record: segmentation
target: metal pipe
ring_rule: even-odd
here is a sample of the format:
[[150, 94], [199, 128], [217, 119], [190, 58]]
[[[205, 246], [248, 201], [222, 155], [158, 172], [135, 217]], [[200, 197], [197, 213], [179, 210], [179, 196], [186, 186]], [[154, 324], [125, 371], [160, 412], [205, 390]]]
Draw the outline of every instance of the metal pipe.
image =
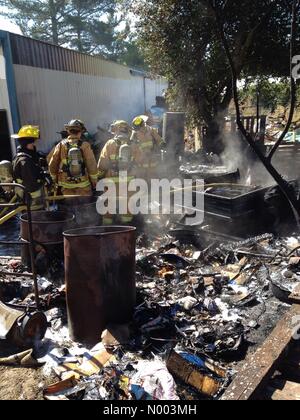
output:
[[[16, 205], [17, 195], [15, 195], [8, 204], [11, 205], [11, 204]], [[2, 217], [2, 215], [6, 213], [6, 211], [9, 209], [10, 205], [9, 207], [5, 207], [0, 213], [0, 217]]]
[[67, 199], [83, 198], [81, 197], [83, 196], [75, 195], [72, 195], [68, 196], [46, 196], [45, 199], [47, 201], [61, 201]]
[[17, 215], [18, 214], [26, 210], [28, 208], [24, 206], [21, 207], [19, 207], [11, 212], [0, 218], [0, 225], [4, 224], [6, 222]]
[[37, 277], [37, 273], [35, 265], [34, 250], [34, 245], [33, 232], [32, 223], [31, 202], [31, 195], [25, 190], [24, 195], [25, 193], [25, 198], [27, 205], [28, 222], [29, 244], [29, 248], [31, 264], [32, 274], [34, 285], [34, 289], [35, 299], [37, 310], [39, 310], [40, 306], [40, 302], [39, 295]]
[[[27, 206], [21, 206], [21, 203], [14, 203], [16, 204], [8, 203], [2, 203], [4, 204], [0, 204], [0, 208], [4, 208], [4, 209], [0, 214], [1, 216], [9, 208], [19, 206], [18, 208], [9, 213], [2, 217], [0, 217], [0, 225], [4, 224], [6, 222], [17, 215], [17, 214], [21, 213], [27, 209]], [[76, 195], [72, 196], [63, 196], [53, 197], [51, 196], [45, 197], [45, 200], [51, 202], [60, 201], [68, 199], [80, 198], [83, 196], [79, 196]], [[3, 185], [5, 184], [0, 184]]]
[[21, 203], [14, 203], [16, 204], [10, 203], [2, 203], [1, 205], [0, 203], [0, 208], [7, 208], [5, 207], [9, 208], [13, 207], [20, 206], [23, 204]]

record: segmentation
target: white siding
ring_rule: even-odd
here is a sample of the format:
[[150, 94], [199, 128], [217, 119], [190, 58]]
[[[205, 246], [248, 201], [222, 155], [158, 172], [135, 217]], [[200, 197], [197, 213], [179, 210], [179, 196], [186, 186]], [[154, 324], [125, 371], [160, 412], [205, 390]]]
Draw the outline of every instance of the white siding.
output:
[[[144, 112], [144, 85], [142, 77], [131, 76], [128, 68], [119, 66], [115, 72], [111, 72], [112, 77], [108, 77], [109, 71], [105, 75], [97, 76], [44, 69], [14, 64], [18, 100], [22, 124], [32, 123], [40, 125], [42, 142], [40, 144], [40, 150], [48, 151], [58, 138], [56, 132], [61, 130], [66, 122], [75, 117], [84, 120], [91, 134], [96, 132], [99, 125], [106, 129], [114, 119], [124, 119], [130, 122], [135, 116]], [[162, 79], [152, 80], [146, 79], [146, 104], [148, 109], [155, 104], [155, 96], [161, 95], [163, 91], [167, 87], [167, 83]]]

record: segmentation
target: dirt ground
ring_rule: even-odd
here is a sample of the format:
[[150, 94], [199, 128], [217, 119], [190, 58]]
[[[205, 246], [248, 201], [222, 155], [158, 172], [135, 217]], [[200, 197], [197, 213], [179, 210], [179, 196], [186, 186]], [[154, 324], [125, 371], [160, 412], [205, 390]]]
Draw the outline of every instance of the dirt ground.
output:
[[[49, 385], [58, 381], [54, 374], [50, 376], [45, 377], [43, 371], [43, 367], [34, 369], [5, 366], [0, 366], [0, 400], [43, 400], [43, 389]], [[19, 349], [10, 345], [5, 341], [1, 341], [0, 346], [0, 357], [8, 357], [12, 355], [17, 354], [25, 350], [26, 349]]]
[[6, 367], [0, 367], [0, 400], [43, 400], [43, 391], [44, 387], [49, 385], [54, 382], [53, 378], [45, 378], [42, 369], [26, 369]]

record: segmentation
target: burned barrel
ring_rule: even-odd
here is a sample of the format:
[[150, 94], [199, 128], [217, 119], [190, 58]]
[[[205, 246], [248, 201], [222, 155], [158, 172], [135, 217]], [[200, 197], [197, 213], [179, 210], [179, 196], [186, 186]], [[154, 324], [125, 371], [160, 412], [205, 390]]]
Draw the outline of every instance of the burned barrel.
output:
[[98, 198], [96, 197], [92, 197], [86, 196], [88, 197], [83, 197], [68, 199], [59, 204], [59, 210], [65, 211], [75, 215], [75, 219], [76, 227], [81, 228], [85, 227], [98, 226], [101, 224], [101, 218], [97, 211], [96, 205]]
[[65, 270], [67, 293], [67, 303], [70, 335], [72, 339], [81, 343], [93, 345], [101, 341], [101, 334], [108, 324], [123, 324], [131, 320], [136, 301], [135, 265], [136, 229], [132, 227], [113, 227], [97, 227], [72, 230], [64, 233]]
[[[46, 211], [42, 211], [38, 212], [32, 212], [33, 240], [41, 244], [48, 245], [54, 245], [59, 244], [63, 242], [63, 231], [73, 228], [74, 219], [74, 215], [71, 214], [65, 211], [58, 211], [54, 212]], [[21, 215], [21, 238], [29, 241], [28, 220], [28, 214]]]
[[[46, 255], [49, 262], [52, 260], [52, 254], [58, 255], [61, 254], [61, 258], [63, 258], [63, 231], [74, 228], [74, 216], [68, 212], [60, 211], [53, 212], [47, 211], [41, 211], [37, 212], [33, 212], [32, 217], [33, 239], [35, 243], [36, 256], [38, 253]], [[21, 216], [21, 239], [29, 242], [29, 232], [28, 215], [27, 213]], [[22, 246], [22, 262], [26, 265], [30, 267], [31, 263], [30, 264], [29, 246]], [[47, 267], [37, 267], [40, 274], [45, 274], [41, 271], [47, 271]], [[43, 265], [48, 265], [43, 262]]]

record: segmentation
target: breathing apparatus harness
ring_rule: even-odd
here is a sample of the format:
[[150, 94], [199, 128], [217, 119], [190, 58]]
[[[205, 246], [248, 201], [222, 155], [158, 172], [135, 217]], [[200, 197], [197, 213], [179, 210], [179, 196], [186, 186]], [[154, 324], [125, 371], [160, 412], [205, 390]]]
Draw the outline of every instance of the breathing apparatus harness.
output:
[[123, 140], [117, 136], [116, 135], [115, 140], [117, 144], [117, 148], [116, 159], [113, 165], [113, 172], [114, 170], [116, 176], [118, 175], [120, 171], [130, 171], [132, 166], [132, 155], [130, 141], [129, 139], [125, 140], [125, 136]]
[[73, 144], [66, 140], [62, 142], [67, 148], [67, 156], [66, 163], [63, 167], [63, 171], [68, 174], [68, 181], [74, 183], [82, 183], [82, 177], [84, 177], [86, 173], [86, 166], [84, 162], [82, 151], [81, 146], [82, 148], [83, 140], [78, 140], [77, 144]]

